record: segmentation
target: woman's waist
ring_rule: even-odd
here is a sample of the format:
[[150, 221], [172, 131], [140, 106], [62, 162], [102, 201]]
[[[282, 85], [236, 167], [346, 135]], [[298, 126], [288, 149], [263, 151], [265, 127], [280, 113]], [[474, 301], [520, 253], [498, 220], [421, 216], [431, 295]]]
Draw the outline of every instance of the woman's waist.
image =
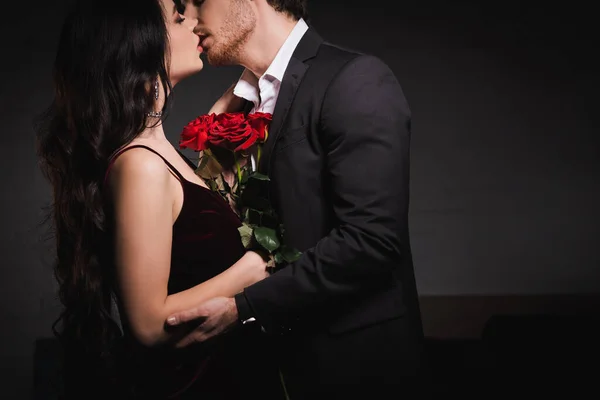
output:
[[159, 348], [148, 348], [138, 343], [133, 339], [124, 365], [132, 383], [138, 393], [148, 393], [161, 398], [165, 398], [192, 385], [196, 382], [200, 381], [204, 382], [216, 373], [232, 377], [236, 375], [233, 370], [239, 363], [234, 360], [240, 356], [232, 351], [236, 346], [231, 343], [236, 341], [235, 335], [226, 334], [219, 338], [205, 343], [199, 343], [180, 349], [175, 348], [172, 344], [166, 345]]

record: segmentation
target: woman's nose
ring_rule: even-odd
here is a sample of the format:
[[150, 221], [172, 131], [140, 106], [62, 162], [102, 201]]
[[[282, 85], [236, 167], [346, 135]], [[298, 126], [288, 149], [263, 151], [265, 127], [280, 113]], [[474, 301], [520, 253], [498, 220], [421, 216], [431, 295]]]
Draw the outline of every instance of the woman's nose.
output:
[[190, 23], [190, 30], [192, 30], [193, 31], [195, 27], [196, 27], [198, 23], [198, 19], [196, 18], [188, 18], [188, 20]]

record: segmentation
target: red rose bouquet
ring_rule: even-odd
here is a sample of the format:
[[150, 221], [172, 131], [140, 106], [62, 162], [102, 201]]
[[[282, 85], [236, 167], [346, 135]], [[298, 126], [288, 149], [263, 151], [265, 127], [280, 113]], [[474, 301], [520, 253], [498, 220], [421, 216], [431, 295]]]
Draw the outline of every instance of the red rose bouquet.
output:
[[197, 174], [205, 180], [211, 189], [220, 193], [242, 220], [242, 225], [239, 229], [244, 246], [248, 249], [262, 248], [266, 250], [275, 264], [296, 261], [301, 253], [283, 244], [284, 229], [275, 212], [264, 195], [268, 190], [269, 178], [256, 170], [261, 158], [261, 148], [268, 138], [268, 128], [272, 115], [265, 113], [246, 114], [240, 113], [209, 114], [200, 116], [186, 125], [181, 135], [180, 148], [188, 148], [201, 153]]

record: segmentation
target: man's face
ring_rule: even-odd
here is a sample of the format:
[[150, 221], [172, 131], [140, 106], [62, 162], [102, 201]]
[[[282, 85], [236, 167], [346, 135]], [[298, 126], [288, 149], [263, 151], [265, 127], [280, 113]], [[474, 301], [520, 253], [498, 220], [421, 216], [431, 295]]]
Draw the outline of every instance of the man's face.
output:
[[198, 18], [198, 24], [195, 29], [195, 33], [200, 37], [200, 44], [207, 55], [208, 61], [212, 66], [239, 64], [243, 48], [256, 26], [256, 17], [253, 10], [247, 0], [187, 0], [184, 15], [190, 18]]

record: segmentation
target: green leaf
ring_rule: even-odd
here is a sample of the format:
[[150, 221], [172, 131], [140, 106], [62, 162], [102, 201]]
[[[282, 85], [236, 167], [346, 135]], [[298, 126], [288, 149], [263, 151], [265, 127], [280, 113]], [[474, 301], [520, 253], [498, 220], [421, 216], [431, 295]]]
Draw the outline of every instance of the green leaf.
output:
[[248, 248], [252, 240], [253, 230], [253, 228], [247, 224], [244, 223], [241, 227], [238, 228], [244, 248]]
[[264, 226], [275, 230], [278, 231], [278, 237], [284, 237], [279, 233], [278, 226], [279, 228], [277, 218], [270, 213], [268, 212], [263, 212], [260, 217], [260, 222], [258, 223], [262, 226]]
[[301, 252], [293, 248], [283, 245], [280, 250], [282, 256], [286, 262], [290, 263], [294, 262], [298, 260], [302, 254]]
[[244, 221], [255, 225], [260, 225], [261, 213], [262, 215], [261, 211], [250, 208], [247, 208], [247, 213], [246, 217]]
[[274, 256], [274, 260], [276, 264], [280, 264], [283, 263], [284, 259], [282, 254], [280, 253], [282, 252], [277, 252]]
[[249, 175], [249, 179], [254, 179], [264, 181], [270, 181], [270, 178], [266, 175], [256, 172]]
[[205, 155], [201, 157], [200, 162], [197, 168], [197, 171], [202, 171], [206, 166], [209, 161], [209, 156]]
[[243, 220], [245, 223], [249, 223], [250, 219], [250, 214], [251, 210], [249, 208], [245, 208], [243, 211], [242, 216], [243, 214]]
[[225, 179], [223, 175], [221, 173], [221, 179], [223, 183], [224, 188], [228, 193], [232, 193], [231, 187]]
[[272, 253], [280, 246], [280, 242], [274, 229], [263, 227], [258, 227], [254, 229], [254, 236], [259, 244], [263, 247], [268, 251]]
[[267, 198], [261, 197], [255, 196], [257, 197], [251, 197], [243, 193], [241, 198], [244, 205], [257, 211], [263, 212], [269, 210], [271, 207]]
[[206, 183], [208, 183], [208, 185], [212, 191], [219, 191], [218, 185], [216, 181], [214, 180], [210, 180]]
[[249, 177], [249, 173], [247, 168], [244, 168], [242, 172], [242, 178], [240, 182], [241, 185], [243, 185], [248, 182]]

